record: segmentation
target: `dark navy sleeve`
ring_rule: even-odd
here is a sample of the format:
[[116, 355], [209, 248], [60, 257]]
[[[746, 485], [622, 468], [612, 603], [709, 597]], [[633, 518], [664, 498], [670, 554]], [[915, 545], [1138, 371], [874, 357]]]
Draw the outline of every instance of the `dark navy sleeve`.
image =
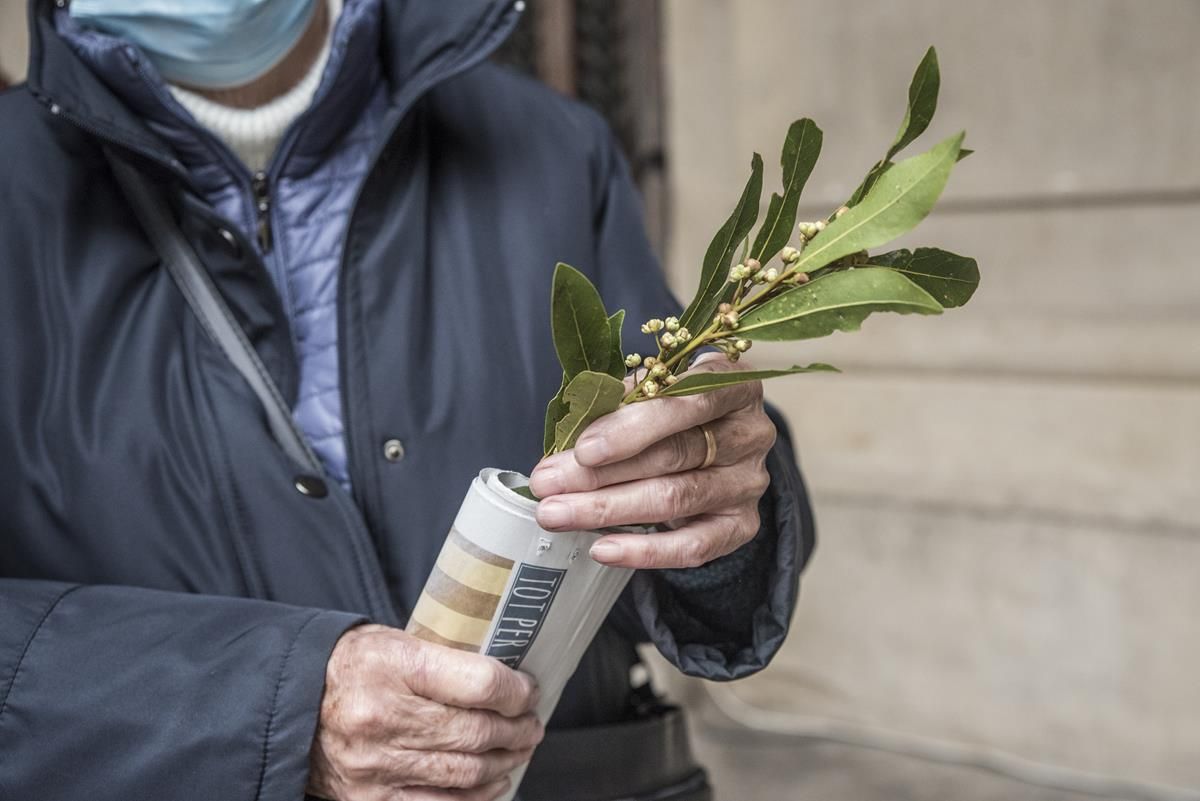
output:
[[293, 607], [265, 601], [195, 595], [113, 586], [86, 586], [0, 578], [0, 798], [182, 800], [200, 797], [292, 801], [303, 797], [328, 656], [341, 633], [361, 620], [355, 615]]
[[[797, 597], [800, 573], [813, 549], [815, 540], [812, 513], [785, 422], [775, 409], [768, 408], [779, 435], [766, 463], [772, 481], [759, 506], [762, 525], [755, 538], [737, 551], [695, 569], [638, 571], [614, 613], [613, 622], [629, 636], [652, 641], [665, 657], [686, 674], [717, 680], [735, 679], [762, 669], [779, 649], [786, 634]], [[598, 160], [596, 281], [609, 309], [626, 308], [624, 343], [641, 342], [638, 329], [644, 320], [678, 312], [679, 305], [666, 286], [663, 273], [645, 235], [640, 202], [626, 166], [610, 134], [606, 131]]]

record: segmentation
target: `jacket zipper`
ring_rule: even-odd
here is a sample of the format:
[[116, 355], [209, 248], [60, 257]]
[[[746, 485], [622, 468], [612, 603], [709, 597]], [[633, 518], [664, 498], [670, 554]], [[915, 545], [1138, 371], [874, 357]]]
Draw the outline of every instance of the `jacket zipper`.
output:
[[270, 181], [268, 175], [261, 170], [254, 173], [251, 181], [256, 217], [256, 234], [259, 247], [264, 255], [270, 253], [272, 246], [272, 231], [270, 217], [271, 210], [270, 187]]
[[[379, 141], [367, 161], [367, 167], [350, 208], [337, 275], [337, 329], [339, 384], [348, 469], [355, 478], [350, 499], [356, 512], [354, 520], [374, 548], [382, 574], [388, 545], [368, 526], [368, 512], [375, 499], [364, 488], [368, 474], [378, 482], [378, 474], [373, 466], [365, 462], [355, 441], [347, 353], [349, 343], [346, 301], [350, 244], [359, 207], [381, 158], [392, 146], [397, 133], [410, 110], [424, 94], [440, 83], [482, 61], [496, 48], [478, 47], [478, 40], [486, 41], [507, 25], [511, 28], [512, 13], [521, 14], [525, 8], [525, 0], [514, 0], [503, 15], [493, 22], [489, 30], [476, 37], [466, 55], [441, 72], [426, 77], [424, 81], [408, 85], [408, 96], [397, 97], [381, 128]], [[405, 623], [413, 610], [402, 608], [400, 600], [389, 595], [386, 604]], [[384, 575], [384, 587], [389, 586]]]

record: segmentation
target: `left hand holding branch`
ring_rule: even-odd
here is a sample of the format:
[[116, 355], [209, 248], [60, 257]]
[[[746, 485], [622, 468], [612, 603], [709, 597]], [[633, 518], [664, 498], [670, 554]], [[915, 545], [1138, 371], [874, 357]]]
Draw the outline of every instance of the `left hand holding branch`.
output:
[[[548, 531], [590, 529], [662, 521], [681, 522], [673, 531], [651, 535], [613, 534], [600, 539], [592, 548], [591, 557], [605, 564], [635, 568], [692, 568], [729, 553], [753, 538], [759, 528], [758, 502], [770, 482], [764, 461], [776, 438], [776, 429], [764, 410], [761, 382], [748, 382], [697, 395], [656, 399], [652, 402], [628, 404], [590, 424], [573, 449], [544, 458], [531, 473], [530, 488], [540, 499], [537, 522]], [[706, 354], [698, 359], [691, 372], [743, 369], [719, 354]]]

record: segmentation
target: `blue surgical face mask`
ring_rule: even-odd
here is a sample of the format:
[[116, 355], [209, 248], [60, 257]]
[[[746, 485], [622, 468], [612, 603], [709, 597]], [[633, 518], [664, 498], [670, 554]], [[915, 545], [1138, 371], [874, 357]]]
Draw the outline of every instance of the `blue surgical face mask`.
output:
[[318, 0], [72, 0], [69, 13], [83, 25], [116, 35], [140, 47], [167, 81], [201, 88], [216, 89], [243, 85], [263, 75], [279, 62], [299, 40], [307, 28]]

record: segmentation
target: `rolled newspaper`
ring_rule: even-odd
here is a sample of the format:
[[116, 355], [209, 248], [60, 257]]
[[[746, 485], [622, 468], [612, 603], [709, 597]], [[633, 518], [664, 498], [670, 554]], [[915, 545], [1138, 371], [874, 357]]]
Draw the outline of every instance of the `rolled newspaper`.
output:
[[[487, 468], [474, 478], [406, 628], [409, 634], [445, 646], [492, 656], [510, 667], [527, 672], [537, 680], [542, 694], [535, 712], [543, 722], [549, 719], [571, 675], [634, 571], [601, 565], [589, 557], [590, 546], [605, 533], [597, 531], [547, 532], [537, 525], [534, 515], [537, 503], [513, 491], [528, 482], [520, 473]], [[503, 801], [512, 799], [524, 773], [523, 766], [511, 774], [512, 788]]]

